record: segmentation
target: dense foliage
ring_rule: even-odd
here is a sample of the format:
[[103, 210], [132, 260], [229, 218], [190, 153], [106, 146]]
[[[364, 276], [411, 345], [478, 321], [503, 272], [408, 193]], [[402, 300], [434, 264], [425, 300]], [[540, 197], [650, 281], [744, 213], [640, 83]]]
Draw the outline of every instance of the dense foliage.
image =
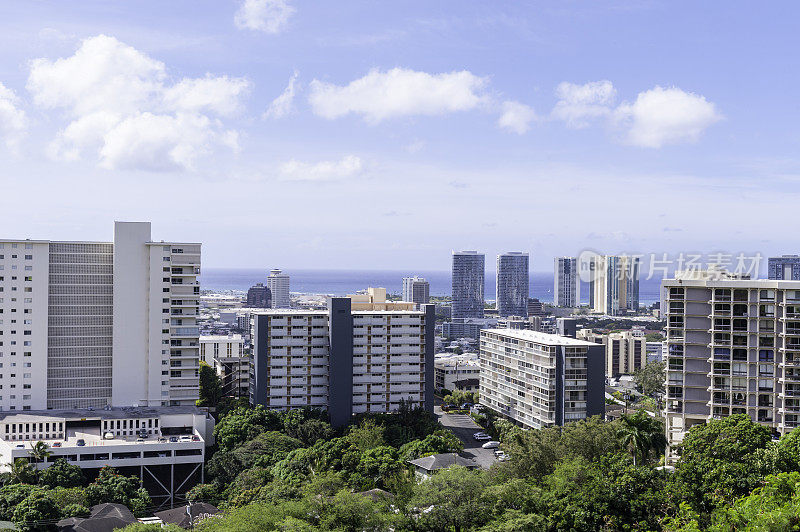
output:
[[791, 530], [800, 525], [800, 431], [774, 441], [770, 431], [741, 414], [694, 427], [686, 434], [675, 470], [662, 468], [666, 442], [662, 421], [641, 411], [610, 423], [594, 419], [541, 430], [523, 430], [491, 415], [479, 417], [488, 432], [501, 440], [511, 460], [496, 463], [489, 471], [453, 467], [420, 482], [406, 462], [413, 458], [461, 449], [461, 442], [424, 411], [405, 409], [398, 415], [364, 415], [347, 430], [316, 438], [299, 429], [313, 420], [320, 430], [326, 425], [319, 412], [307, 411], [284, 413], [244, 408], [230, 412], [216, 427], [220, 448], [209, 463], [210, 483], [193, 488], [192, 497], [218, 504], [225, 512], [198, 525], [199, 530], [386, 531], [484, 532], [554, 530]]

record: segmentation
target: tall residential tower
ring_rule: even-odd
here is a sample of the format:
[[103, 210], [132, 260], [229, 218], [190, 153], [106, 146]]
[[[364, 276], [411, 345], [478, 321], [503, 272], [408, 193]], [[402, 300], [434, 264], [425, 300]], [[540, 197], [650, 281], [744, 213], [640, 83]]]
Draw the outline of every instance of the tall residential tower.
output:
[[267, 287], [270, 291], [272, 308], [291, 308], [290, 287], [290, 279], [289, 275], [285, 274], [279, 269], [272, 269], [267, 279]]
[[483, 318], [484, 312], [485, 255], [474, 251], [454, 251], [452, 257], [452, 309], [451, 318], [455, 319], [462, 318]]
[[122, 406], [152, 406], [193, 405], [199, 397], [197, 316], [199, 295], [200, 243], [152, 242], [149, 222], [115, 222], [114, 242], [73, 242], [37, 240], [0, 240], [0, 352], [7, 370], [0, 373], [0, 410], [30, 410]]
[[497, 255], [496, 298], [497, 308], [500, 316], [518, 316], [527, 317], [528, 313], [529, 281], [529, 254], [521, 252], [509, 252]]
[[403, 278], [403, 282], [402, 295], [403, 301], [412, 302], [420, 305], [429, 303], [430, 299], [430, 286], [427, 280], [417, 276]]
[[558, 307], [563, 307], [574, 308], [580, 306], [580, 281], [576, 257], [556, 257], [554, 263], [554, 305]]

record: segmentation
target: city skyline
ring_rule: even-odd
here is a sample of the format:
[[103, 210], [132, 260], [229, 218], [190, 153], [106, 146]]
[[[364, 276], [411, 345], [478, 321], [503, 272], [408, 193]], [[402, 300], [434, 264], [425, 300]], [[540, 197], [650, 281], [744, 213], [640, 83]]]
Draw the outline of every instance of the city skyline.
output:
[[[687, 3], [650, 2], [637, 5], [532, 7], [513, 4], [452, 3], [393, 6], [357, 2], [313, 6], [282, 0], [270, 19], [238, 2], [106, 4], [0, 3], [5, 17], [0, 23], [0, 162], [5, 170], [1, 220], [7, 234], [22, 238], [107, 240], [104, 228], [112, 220], [150, 220], [166, 234], [205, 242], [209, 267], [277, 265], [290, 270], [325, 258], [326, 267], [349, 268], [355, 255], [363, 267], [441, 269], [451, 249], [482, 249], [491, 256], [506, 249], [527, 249], [535, 272], [556, 258], [589, 247], [607, 253], [702, 250], [759, 251], [766, 256], [795, 252], [780, 243], [791, 236], [792, 214], [780, 207], [797, 195], [796, 108], [788, 91], [764, 97], [764, 86], [793, 86], [797, 73], [782, 67], [794, 43], [788, 24], [799, 7], [785, 2], [757, 12], [740, 3], [728, 4], [722, 24], [718, 8]], [[262, 215], [229, 208], [241, 194], [279, 199]], [[627, 209], [598, 216], [597, 206], [617, 201], [624, 193]], [[772, 213], [743, 224], [738, 215], [744, 208]], [[760, 40], [757, 53], [739, 37], [745, 28]], [[15, 198], [35, 196], [39, 215]], [[373, 98], [383, 88], [398, 98]], [[270, 246], [251, 246], [268, 233]], [[652, 107], [670, 110], [668, 121]]]

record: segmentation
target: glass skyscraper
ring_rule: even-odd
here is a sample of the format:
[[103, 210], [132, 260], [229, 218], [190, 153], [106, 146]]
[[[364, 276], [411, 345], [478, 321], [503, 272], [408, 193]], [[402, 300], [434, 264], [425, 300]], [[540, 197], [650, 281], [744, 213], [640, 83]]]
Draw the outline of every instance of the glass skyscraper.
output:
[[484, 312], [485, 255], [474, 251], [454, 251], [452, 267], [452, 318], [484, 318]]
[[529, 254], [520, 252], [510, 252], [497, 255], [496, 299], [499, 316], [518, 316], [527, 317], [528, 313], [529, 281]]

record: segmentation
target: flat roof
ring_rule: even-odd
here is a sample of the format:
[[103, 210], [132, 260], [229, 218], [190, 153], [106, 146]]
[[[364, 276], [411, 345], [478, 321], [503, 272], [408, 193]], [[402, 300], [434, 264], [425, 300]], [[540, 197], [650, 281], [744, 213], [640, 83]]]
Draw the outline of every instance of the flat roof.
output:
[[594, 346], [601, 345], [596, 343], [577, 339], [569, 337], [535, 331], [515, 329], [483, 329], [480, 333], [493, 333], [517, 339], [541, 344], [550, 345], [581, 346]]
[[[328, 310], [279, 309], [262, 309], [251, 313], [258, 315], [296, 316], [311, 315], [319, 316], [324, 315], [328, 315]], [[350, 310], [353, 315], [394, 315], [398, 314], [415, 315], [424, 315], [426, 311], [418, 310]]]
[[173, 414], [184, 414], [205, 415], [205, 413], [196, 406], [156, 406], [152, 407], [114, 407], [110, 409], [92, 409], [33, 410], [17, 411], [0, 411], [0, 421], [14, 417], [13, 422], [23, 422], [41, 418], [62, 418], [68, 420], [78, 420], [86, 418], [103, 419], [116, 419], [149, 418]]
[[672, 278], [672, 279], [662, 279], [662, 286], [718, 287], [739, 288], [763, 288], [786, 289], [800, 289], [800, 280], [782, 280], [760, 279], [734, 279], [712, 278]]

